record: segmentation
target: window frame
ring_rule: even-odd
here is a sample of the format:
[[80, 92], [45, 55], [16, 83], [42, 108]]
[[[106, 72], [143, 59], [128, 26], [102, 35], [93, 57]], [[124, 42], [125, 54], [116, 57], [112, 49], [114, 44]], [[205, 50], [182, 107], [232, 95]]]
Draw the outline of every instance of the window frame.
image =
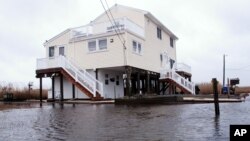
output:
[[174, 40], [171, 36], [170, 39], [170, 47], [174, 48]]
[[137, 51], [137, 43], [134, 39], [132, 42], [133, 50], [133, 52], [136, 53]]
[[160, 27], [157, 27], [157, 38], [161, 40], [162, 40], [162, 31]]
[[[55, 46], [50, 46], [48, 50], [48, 57], [51, 58], [55, 57]], [[52, 53], [52, 51], [53, 51], [53, 52]]]
[[[91, 53], [105, 51], [109, 50], [108, 49], [108, 38], [99, 38], [101, 39], [97, 39], [89, 40], [88, 42], [88, 52]], [[92, 41], [93, 42], [95, 43], [95, 49], [94, 50], [90, 50], [90, 46], [89, 45]], [[106, 41], [106, 46], [101, 47], [100, 45], [100, 41], [101, 41], [104, 40]]]
[[[88, 50], [89, 52], [93, 52], [97, 50], [96, 44], [96, 40], [92, 40], [88, 41]], [[90, 46], [91, 43], [95, 43], [95, 48], [94, 46], [95, 49], [94, 50], [90, 50], [91, 47]]]
[[[59, 57], [60, 55], [65, 56], [65, 47], [63, 46], [59, 46], [59, 50], [58, 48], [59, 53], [58, 51]], [[63, 54], [61, 54], [61, 49], [63, 49]]]
[[[107, 43], [107, 38], [100, 38], [102, 39], [98, 39], [98, 50], [101, 50], [99, 51], [103, 50], [107, 50], [107, 46], [108, 42]], [[101, 49], [100, 42], [100, 41], [104, 41], [102, 40], [106, 41], [106, 44], [104, 48], [102, 47]]]
[[[142, 55], [142, 44], [139, 42], [135, 40], [132, 40], [132, 52], [138, 55]], [[140, 50], [139, 48], [140, 45]], [[135, 44], [134, 45], [134, 43], [135, 43]], [[134, 46], [135, 45], [137, 46]]]

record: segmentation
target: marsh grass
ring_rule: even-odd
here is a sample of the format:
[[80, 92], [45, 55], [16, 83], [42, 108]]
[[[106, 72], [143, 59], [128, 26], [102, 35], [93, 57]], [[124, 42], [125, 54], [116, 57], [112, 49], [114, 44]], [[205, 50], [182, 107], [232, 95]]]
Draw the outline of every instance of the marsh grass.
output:
[[[196, 85], [198, 85], [199, 86], [200, 92], [198, 93], [203, 94], [213, 94], [213, 88], [212, 83], [200, 83]], [[235, 89], [235, 93], [237, 94], [246, 93], [250, 93], [250, 86], [246, 86], [242, 87], [237, 86]], [[222, 84], [219, 83], [218, 86], [218, 90], [219, 94], [221, 94]]]
[[[9, 85], [0, 85], [0, 100], [3, 99], [3, 95], [7, 93], [12, 93], [13, 95], [13, 99], [19, 101], [31, 99], [40, 99], [40, 93], [39, 89], [32, 89], [29, 91], [30, 90], [26, 87], [21, 88], [19, 87], [14, 87], [12, 83], [7, 84]], [[43, 90], [42, 94], [42, 98], [45, 99], [47, 99], [47, 94], [48, 90]]]

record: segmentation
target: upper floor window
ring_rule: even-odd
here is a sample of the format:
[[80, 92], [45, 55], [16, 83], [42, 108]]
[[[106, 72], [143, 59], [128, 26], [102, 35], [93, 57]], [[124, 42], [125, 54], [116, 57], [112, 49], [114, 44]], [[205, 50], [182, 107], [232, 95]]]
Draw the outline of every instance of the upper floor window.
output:
[[99, 51], [102, 50], [106, 50], [107, 48], [107, 39], [98, 39], [90, 41], [88, 43], [88, 48], [89, 52]]
[[59, 47], [59, 55], [63, 55], [64, 56], [65, 55], [64, 50], [64, 46], [60, 46], [62, 47]]
[[99, 42], [99, 49], [102, 50], [107, 49], [107, 39], [101, 39], [97, 42]]
[[133, 52], [136, 52], [137, 48], [137, 42], [135, 41], [133, 41]]
[[173, 38], [170, 37], [170, 46], [173, 47], [174, 47], [174, 42]]
[[134, 41], [132, 42], [133, 48], [133, 52], [137, 54], [140, 54], [141, 56], [142, 51], [142, 47], [141, 43]]
[[157, 37], [158, 39], [162, 39], [162, 35], [161, 30], [158, 26], [157, 29]]
[[170, 60], [170, 68], [173, 69], [175, 62], [175, 60], [171, 59]]
[[95, 40], [93, 41], [89, 41], [88, 44], [88, 48], [90, 52], [92, 51], [96, 51], [96, 41]]
[[52, 46], [50, 47], [49, 48], [49, 57], [54, 57], [55, 52], [55, 48], [56, 47]]

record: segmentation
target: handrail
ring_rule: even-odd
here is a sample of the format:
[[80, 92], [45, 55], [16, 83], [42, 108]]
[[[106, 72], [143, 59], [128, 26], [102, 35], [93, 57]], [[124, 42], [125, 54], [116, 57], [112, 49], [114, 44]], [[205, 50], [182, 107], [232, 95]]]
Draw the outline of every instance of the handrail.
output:
[[97, 80], [84, 69], [81, 69], [77, 66], [70, 60], [65, 57], [66, 56], [59, 56], [52, 58], [47, 58], [37, 59], [37, 69], [41, 69], [52, 68], [60, 67], [64, 69], [69, 75], [75, 79], [75, 81], [79, 83], [83, 86], [89, 91], [96, 97], [96, 92], [98, 92], [103, 98], [103, 84], [99, 81]]
[[86, 76], [90, 79], [94, 81], [95, 81], [96, 85], [96, 88], [97, 92], [101, 94], [102, 92], [103, 94], [103, 86], [102, 82], [99, 81], [85, 70], [86, 69], [82, 68], [78, 65], [79, 63], [75, 60], [72, 59], [74, 58], [69, 58], [71, 59], [68, 59], [70, 63], [74, 65], [79, 71], [80, 69], [80, 73], [82, 70], [84, 74], [85, 73]]
[[186, 89], [190, 92], [192, 93], [190, 94], [195, 94], [195, 85], [194, 83], [189, 81], [177, 73], [172, 69], [168, 70], [162, 70], [161, 72], [160, 79], [168, 78], [175, 81], [177, 83]]

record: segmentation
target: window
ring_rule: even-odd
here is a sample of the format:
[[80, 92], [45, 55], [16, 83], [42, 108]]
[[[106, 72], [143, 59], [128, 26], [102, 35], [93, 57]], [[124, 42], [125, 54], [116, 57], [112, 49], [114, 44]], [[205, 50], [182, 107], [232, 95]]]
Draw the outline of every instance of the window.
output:
[[92, 41], [88, 42], [88, 47], [89, 51], [96, 51], [96, 41]]
[[88, 44], [88, 48], [89, 52], [93, 52], [98, 51], [107, 50], [107, 39], [97, 39], [95, 40], [89, 41]]
[[170, 60], [170, 68], [172, 69], [174, 66], [175, 60], [171, 59]]
[[133, 51], [136, 52], [137, 48], [137, 42], [135, 41], [133, 41]]
[[174, 47], [174, 42], [173, 38], [170, 37], [170, 46], [173, 47]]
[[55, 50], [54, 46], [50, 47], [49, 48], [49, 57], [54, 57], [54, 50]]
[[162, 39], [161, 29], [158, 27], [157, 28], [157, 37], [158, 39]]
[[162, 63], [163, 60], [163, 56], [164, 55], [160, 54], [160, 59]]
[[133, 52], [137, 54], [140, 54], [141, 56], [142, 51], [142, 47], [141, 43], [134, 41], [132, 42], [133, 48]]
[[59, 47], [59, 55], [65, 56], [63, 55], [65, 55], [64, 52], [64, 47], [62, 46], [63, 47]]
[[141, 54], [141, 45], [142, 44], [138, 43], [138, 53]]
[[107, 49], [107, 39], [100, 39], [99, 42], [99, 50], [102, 50]]

